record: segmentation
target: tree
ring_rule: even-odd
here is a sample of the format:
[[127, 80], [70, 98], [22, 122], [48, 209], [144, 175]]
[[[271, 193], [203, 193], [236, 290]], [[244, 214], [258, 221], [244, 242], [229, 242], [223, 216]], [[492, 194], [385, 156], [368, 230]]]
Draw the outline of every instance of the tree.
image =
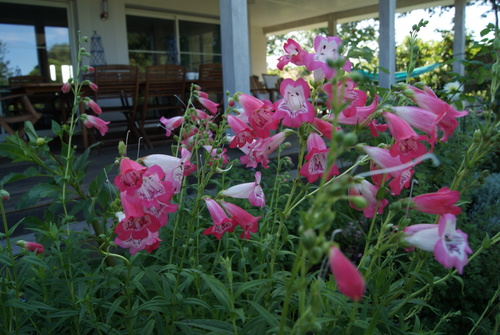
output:
[[12, 71], [9, 67], [10, 61], [9, 61], [5, 59], [7, 51], [6, 45], [1, 39], [0, 41], [0, 86], [4, 86], [8, 85], [8, 78], [12, 75]]

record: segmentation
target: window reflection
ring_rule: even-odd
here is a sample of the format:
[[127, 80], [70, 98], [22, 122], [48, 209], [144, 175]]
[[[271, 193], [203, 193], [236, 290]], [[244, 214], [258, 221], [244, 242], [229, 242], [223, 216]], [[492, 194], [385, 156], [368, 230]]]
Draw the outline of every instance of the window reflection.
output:
[[[186, 71], [190, 72], [192, 71], [197, 72], [200, 64], [209, 63], [221, 63], [220, 25], [208, 23], [170, 19], [161, 19], [129, 15], [127, 17], [127, 32], [129, 52], [129, 61], [131, 65], [136, 65], [144, 71], [146, 67], [150, 65], [171, 64], [180, 64], [186, 66]], [[176, 30], [176, 24], [178, 27], [178, 33]]]
[[0, 85], [7, 85], [9, 77], [23, 75], [39, 75], [45, 77], [47, 81], [53, 81], [62, 82], [65, 77], [72, 74], [69, 41], [69, 34], [66, 10], [67, 9], [39, 6], [0, 3]]

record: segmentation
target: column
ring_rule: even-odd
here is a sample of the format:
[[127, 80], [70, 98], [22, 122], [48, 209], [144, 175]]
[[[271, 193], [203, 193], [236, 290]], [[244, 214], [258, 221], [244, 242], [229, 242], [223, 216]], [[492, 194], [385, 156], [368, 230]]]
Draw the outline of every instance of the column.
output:
[[455, 8], [454, 29], [453, 52], [453, 57], [458, 59], [453, 63], [452, 71], [462, 76], [465, 74], [464, 67], [460, 60], [463, 60], [465, 57], [465, 18], [466, 0], [454, 0]]
[[[396, 0], [379, 0], [379, 17], [380, 25], [379, 30], [379, 85], [384, 88], [390, 88], [391, 85], [395, 84], [395, 53], [396, 55], [395, 46], [395, 18]], [[389, 71], [389, 73], [380, 70], [381, 69], [385, 69]]]
[[250, 93], [250, 69], [249, 46], [248, 14], [247, 11], [247, 0], [219, 0], [220, 8], [221, 33], [222, 47], [223, 81], [224, 90], [233, 94], [237, 92]]

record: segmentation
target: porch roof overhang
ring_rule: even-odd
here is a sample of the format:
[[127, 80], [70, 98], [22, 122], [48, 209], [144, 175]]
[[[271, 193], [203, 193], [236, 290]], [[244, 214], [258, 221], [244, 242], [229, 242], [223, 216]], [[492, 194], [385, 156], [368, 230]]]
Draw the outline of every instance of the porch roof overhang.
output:
[[[289, 0], [285, 1], [275, 0], [248, 0], [248, 7], [250, 22], [251, 25], [262, 27], [264, 34], [281, 34], [295, 30], [306, 29], [324, 26], [329, 22], [344, 23], [379, 17], [379, 0], [360, 1], [354, 0], [313, 0], [309, 1], [297, 0]], [[454, 5], [454, 0], [398, 0], [396, 3], [396, 12], [405, 12], [413, 10], [432, 7]]]

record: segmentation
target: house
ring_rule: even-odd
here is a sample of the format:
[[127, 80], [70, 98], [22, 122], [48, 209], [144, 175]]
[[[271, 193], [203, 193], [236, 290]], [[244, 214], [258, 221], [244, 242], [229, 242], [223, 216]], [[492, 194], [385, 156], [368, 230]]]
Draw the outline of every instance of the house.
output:
[[[394, 28], [394, 12], [443, 5], [456, 5], [455, 40], [455, 55], [463, 54], [465, 42], [464, 26], [466, 0], [431, 1], [427, 0], [365, 0], [361, 1], [333, 0], [94, 0], [0, 0], [0, 45], [9, 55], [20, 54], [8, 64], [16, 74], [27, 74], [34, 71], [61, 82], [71, 70], [67, 60], [57, 60], [61, 66], [49, 66], [48, 58], [55, 59], [66, 52], [76, 59], [77, 32], [93, 38], [87, 47], [94, 57], [94, 62], [105, 62], [109, 64], [136, 64], [140, 66], [156, 63], [178, 62], [186, 66], [188, 71], [195, 71], [200, 63], [222, 62], [224, 69], [224, 87], [231, 92], [249, 92], [249, 75], [266, 73], [266, 35], [321, 26], [328, 26], [331, 34], [335, 34], [336, 24], [373, 17], [380, 17], [381, 68], [395, 69]], [[393, 74], [381, 73], [380, 84], [387, 87], [393, 82]], [[22, 62], [31, 64], [25, 69]], [[460, 71], [458, 62], [456, 70]]]

